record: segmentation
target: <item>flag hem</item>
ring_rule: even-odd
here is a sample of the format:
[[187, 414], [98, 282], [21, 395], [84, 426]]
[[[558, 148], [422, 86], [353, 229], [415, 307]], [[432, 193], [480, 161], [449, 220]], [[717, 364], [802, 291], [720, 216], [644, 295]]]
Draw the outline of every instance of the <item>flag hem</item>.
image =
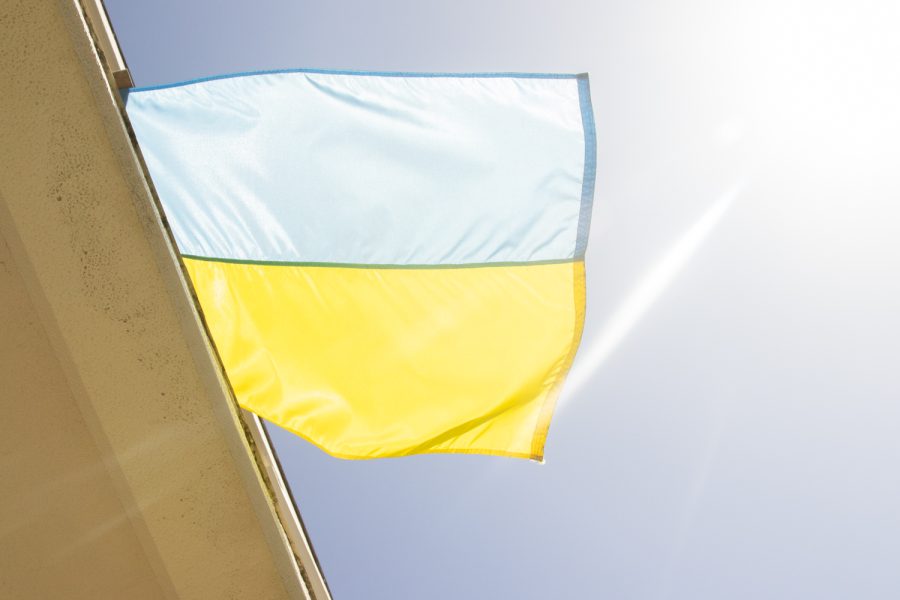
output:
[[590, 229], [596, 174], [596, 128], [593, 113], [588, 74], [580, 74], [577, 78], [584, 139], [584, 161], [581, 200], [574, 255], [576, 259], [583, 259], [586, 251]]
[[575, 317], [572, 340], [569, 351], [560, 367], [560, 371], [549, 392], [545, 397], [539, 413], [532, 443], [532, 448], [529, 458], [542, 462], [544, 458], [544, 450], [557, 401], [573, 364], [583, 335], [586, 301], [586, 271], [583, 260], [579, 260], [572, 265], [578, 271], [573, 278], [573, 298]]
[[380, 263], [376, 264], [360, 263], [287, 261], [247, 259], [223, 258], [180, 253], [181, 257], [185, 259], [232, 264], [270, 266], [297, 267], [345, 268], [358, 269], [419, 269], [423, 270], [450, 269], [532, 266], [575, 263], [581, 260], [575, 257], [556, 259], [545, 259], [529, 261], [508, 261], [446, 264], [442, 263], [431, 264], [423, 263], [408, 264], [400, 263]]
[[243, 408], [266, 420], [266, 421], [299, 437], [330, 456], [344, 460], [371, 460], [397, 458], [427, 454], [469, 454], [499, 456], [509, 458], [520, 458], [541, 461], [543, 456], [527, 452], [519, 452], [494, 449], [485, 449], [467, 448], [459, 449], [401, 450], [393, 453], [377, 455], [369, 455], [346, 453], [333, 451], [297, 429], [281, 424], [257, 410], [240, 404]]
[[122, 94], [126, 99], [129, 94], [134, 93], [180, 87], [212, 81], [242, 77], [279, 74], [304, 74], [391, 77], [442, 78], [501, 78], [524, 79], [575, 79], [586, 78], [586, 74], [562, 73], [484, 72], [460, 73], [438, 72], [369, 71], [329, 69], [296, 68], [292, 69], [280, 69], [249, 71], [201, 77], [172, 83], [123, 89]]
[[538, 419], [532, 444], [531, 459], [543, 462], [544, 449], [557, 400], [576, 356], [583, 334], [586, 305], [586, 271], [584, 260], [589, 236], [596, 176], [596, 129], [593, 113], [588, 73], [577, 75], [580, 106], [584, 136], [584, 165], [581, 202], [577, 232], [574, 263], [576, 270], [580, 266], [579, 272], [573, 279], [576, 321], [570, 350], [561, 367], [560, 373], [551, 391], [545, 398]]

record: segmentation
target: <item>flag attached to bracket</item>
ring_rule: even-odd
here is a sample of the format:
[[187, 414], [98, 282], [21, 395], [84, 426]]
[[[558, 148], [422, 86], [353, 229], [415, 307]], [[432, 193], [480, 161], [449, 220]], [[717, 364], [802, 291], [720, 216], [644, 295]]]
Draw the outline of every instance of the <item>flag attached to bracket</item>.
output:
[[233, 390], [241, 406], [301, 436], [337, 457], [370, 458], [433, 452], [483, 453], [541, 460], [554, 402], [580, 342], [585, 306], [584, 254], [588, 236], [595, 171], [595, 137], [587, 75], [491, 74], [470, 75], [283, 71], [212, 78], [174, 85], [130, 90], [126, 97], [127, 111]]

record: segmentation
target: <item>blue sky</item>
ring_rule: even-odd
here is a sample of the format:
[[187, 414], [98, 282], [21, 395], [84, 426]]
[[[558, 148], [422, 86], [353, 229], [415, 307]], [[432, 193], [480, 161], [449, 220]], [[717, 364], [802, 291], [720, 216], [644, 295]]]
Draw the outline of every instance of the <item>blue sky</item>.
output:
[[900, 475], [900, 369], [900, 224], [900, 150], [899, 5], [889, 1], [838, 2], [833, 0], [632, 2], [426, 2], [170, 0], [143, 3], [107, 0], [108, 9], [137, 85], [152, 85], [229, 72], [294, 67], [370, 70], [590, 72], [598, 133], [598, 179], [588, 264], [588, 312], [584, 342], [551, 428], [544, 465], [502, 458], [439, 455], [359, 462], [336, 460], [283, 431], [271, 433], [336, 599], [695, 599], [900, 598]]

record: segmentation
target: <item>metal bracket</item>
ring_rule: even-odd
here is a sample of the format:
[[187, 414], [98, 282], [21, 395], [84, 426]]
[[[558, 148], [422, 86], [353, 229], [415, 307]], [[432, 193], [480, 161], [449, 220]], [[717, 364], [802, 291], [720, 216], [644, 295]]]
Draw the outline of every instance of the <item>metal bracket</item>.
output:
[[118, 42], [109, 20], [108, 15], [102, 0], [81, 0], [84, 12], [102, 56], [111, 72], [114, 83], [119, 90], [134, 87], [134, 83]]

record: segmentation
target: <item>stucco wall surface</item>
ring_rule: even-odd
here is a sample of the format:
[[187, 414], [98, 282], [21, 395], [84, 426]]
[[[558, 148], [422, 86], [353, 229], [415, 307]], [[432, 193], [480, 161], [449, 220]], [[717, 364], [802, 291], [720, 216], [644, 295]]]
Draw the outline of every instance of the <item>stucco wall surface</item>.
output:
[[0, 239], [0, 546], [0, 598], [304, 598], [297, 570], [232, 405], [205, 342], [175, 260], [86, 30], [73, 0], [4, 0], [0, 5]]

